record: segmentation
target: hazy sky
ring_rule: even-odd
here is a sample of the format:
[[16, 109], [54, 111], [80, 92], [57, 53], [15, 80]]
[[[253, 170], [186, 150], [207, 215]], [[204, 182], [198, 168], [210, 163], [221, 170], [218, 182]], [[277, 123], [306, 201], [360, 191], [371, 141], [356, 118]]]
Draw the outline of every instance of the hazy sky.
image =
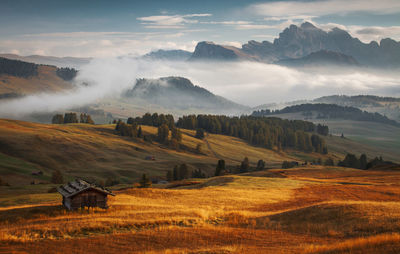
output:
[[117, 56], [130, 54], [135, 55], [146, 53], [151, 50], [174, 48], [193, 50], [197, 42], [206, 40], [224, 44], [239, 46], [249, 40], [273, 40], [282, 29], [293, 23], [300, 23], [307, 20], [325, 29], [337, 26], [366, 42], [387, 37], [400, 41], [400, 0], [367, 0], [265, 1], [212, 0], [138, 1], [108, 1], [99, 0], [93, 1], [71, 0], [67, 1], [49, 0], [0, 0], [0, 53], [33, 54], [63, 56], [80, 56], [103, 57]]

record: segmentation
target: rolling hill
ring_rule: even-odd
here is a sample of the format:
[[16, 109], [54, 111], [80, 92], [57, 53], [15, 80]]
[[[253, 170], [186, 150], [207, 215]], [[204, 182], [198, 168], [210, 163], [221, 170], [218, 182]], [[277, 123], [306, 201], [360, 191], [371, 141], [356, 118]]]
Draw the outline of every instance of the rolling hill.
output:
[[[226, 159], [227, 167], [235, 169], [247, 155], [253, 168], [259, 159], [266, 161], [266, 168], [279, 167], [284, 160], [292, 160], [299, 161], [332, 158], [336, 161], [343, 159], [344, 155], [349, 152], [358, 153], [366, 153], [369, 159], [382, 154], [378, 146], [363, 146], [354, 141], [337, 137], [327, 137], [326, 140], [330, 154], [306, 153], [289, 149], [280, 152], [250, 145], [241, 139], [217, 134], [208, 134], [204, 140], [195, 139], [195, 131], [182, 129], [183, 135], [182, 143], [185, 148], [176, 150], [156, 142], [147, 142], [140, 139], [119, 136], [115, 131], [115, 125], [102, 125], [70, 124], [58, 125], [44, 124], [2, 119], [0, 123], [0, 170], [2, 179], [12, 185], [17, 184], [27, 185], [32, 181], [41, 182], [48, 182], [53, 171], [57, 169], [64, 173], [67, 179], [82, 177], [94, 180], [105, 180], [109, 178], [119, 179], [123, 183], [129, 183], [140, 177], [143, 172], [151, 176], [165, 176], [167, 170], [171, 170], [177, 164], [186, 163], [191, 170], [200, 169], [208, 175], [214, 175], [215, 166], [218, 159]], [[157, 127], [142, 126], [144, 134], [153, 135], [157, 133]], [[32, 172], [43, 171], [43, 176], [33, 176]], [[201, 153], [194, 152], [199, 143], [201, 147]], [[146, 160], [147, 156], [154, 156], [156, 161]], [[384, 154], [385, 159], [392, 159], [389, 154]]]
[[[368, 113], [356, 108], [339, 106], [334, 104], [303, 104], [286, 107], [280, 110], [270, 111], [255, 111], [255, 115], [261, 116], [265, 112], [267, 116], [271, 116], [293, 120], [305, 120], [310, 121], [316, 124], [328, 125], [330, 134], [337, 136], [344, 135], [345, 139], [355, 141], [358, 145], [362, 144], [362, 148], [373, 147], [379, 147], [381, 155], [391, 160], [397, 161], [400, 154], [400, 137], [398, 134], [400, 131], [399, 123], [377, 113]], [[351, 145], [346, 151], [359, 150], [356, 145]]]
[[58, 68], [54, 66], [43, 65], [39, 65], [16, 60], [11, 60], [4, 58], [0, 58], [0, 98], [13, 98], [36, 93], [47, 92], [54, 92], [71, 89], [75, 86], [72, 83], [68, 82], [71, 78], [70, 72], [75, 70], [74, 69], [64, 68]]
[[60, 68], [65, 67], [80, 69], [81, 66], [89, 63], [91, 59], [92, 58], [88, 58], [66, 57], [62, 57], [46, 56], [38, 55], [22, 56], [14, 54], [0, 54], [0, 58], [1, 57], [13, 60], [18, 60], [26, 62], [38, 64], [43, 65], [49, 65], [56, 66]]

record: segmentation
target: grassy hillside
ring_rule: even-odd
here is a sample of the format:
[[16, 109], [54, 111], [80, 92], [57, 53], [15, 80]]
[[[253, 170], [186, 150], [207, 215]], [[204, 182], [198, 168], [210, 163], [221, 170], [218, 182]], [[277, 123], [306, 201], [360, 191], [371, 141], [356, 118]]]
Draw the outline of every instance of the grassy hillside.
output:
[[[275, 115], [273, 116], [286, 119], [295, 119], [311, 121], [329, 126], [330, 134], [337, 136], [333, 138], [327, 138], [328, 143], [328, 147], [332, 151], [351, 152], [356, 153], [365, 153], [370, 156], [377, 156], [381, 155], [388, 160], [399, 162], [400, 154], [400, 128], [395, 126], [380, 123], [368, 122], [362, 122], [349, 120], [335, 119], [311, 119], [301, 113], [287, 113]], [[346, 140], [339, 140], [336, 137], [343, 133]]]
[[[176, 164], [187, 163], [192, 170], [199, 168], [210, 175], [214, 173], [217, 159], [225, 159], [229, 168], [236, 168], [246, 155], [253, 167], [259, 159], [263, 159], [268, 167], [275, 167], [280, 166], [283, 160], [316, 159], [323, 155], [313, 153], [309, 154], [289, 151], [280, 153], [267, 149], [251, 146], [241, 139], [219, 135], [208, 134], [204, 140], [194, 139], [195, 131], [183, 130], [183, 139], [182, 144], [189, 149], [177, 151], [155, 142], [151, 143], [138, 139], [118, 136], [114, 130], [115, 125], [90, 125], [80, 124], [52, 125], [10, 120], [0, 120], [0, 170], [2, 177], [11, 184], [19, 183], [28, 184], [33, 180], [37, 182], [48, 181], [53, 170], [57, 169], [63, 172], [69, 180], [74, 177], [87, 177], [93, 179], [99, 179], [116, 178], [125, 183], [130, 183], [145, 173], [151, 176], [165, 176], [167, 170], [171, 170]], [[156, 134], [156, 127], [142, 126], [144, 134]], [[202, 145], [202, 155], [192, 152], [198, 144]], [[40, 170], [44, 172], [43, 176], [32, 176], [31, 172]], [[150, 161], [145, 159], [148, 155], [155, 156], [156, 161]]]
[[143, 189], [130, 189], [115, 191], [116, 196], [109, 199], [110, 208], [107, 210], [95, 209], [66, 212], [60, 205], [60, 197], [50, 193], [32, 197], [36, 199], [34, 204], [29, 205], [20, 200], [9, 201], [8, 206], [0, 209], [0, 250], [5, 251], [40, 253], [48, 252], [97, 253], [196, 253], [394, 253], [399, 249], [400, 229], [400, 171], [366, 171], [333, 167], [310, 166], [286, 170], [278, 169], [238, 175], [230, 175], [202, 180], [197, 184], [186, 188], [172, 189], [157, 188]]
[[[330, 153], [326, 155], [314, 153], [305, 153], [293, 150], [287, 150], [279, 152], [259, 147], [252, 146], [240, 139], [222, 135], [208, 134], [204, 140], [194, 139], [195, 131], [182, 129], [183, 135], [182, 145], [187, 148], [175, 150], [155, 142], [146, 142], [141, 139], [136, 139], [120, 136], [114, 131], [115, 125], [96, 125], [76, 124], [56, 125], [35, 123], [11, 120], [0, 120], [0, 172], [3, 179], [11, 184], [28, 184], [32, 181], [39, 182], [48, 182], [53, 171], [57, 169], [63, 172], [67, 180], [76, 177], [83, 177], [94, 180], [118, 179], [123, 183], [131, 183], [145, 173], [153, 177], [165, 176], [167, 170], [171, 170], [176, 165], [186, 162], [191, 170], [200, 169], [210, 176], [214, 174], [216, 164], [218, 159], [225, 159], [228, 168], [235, 170], [245, 156], [249, 158], [252, 167], [255, 167], [259, 159], [265, 160], [267, 168], [280, 167], [283, 160], [295, 160], [300, 162], [316, 160], [320, 158], [324, 160], [329, 157], [337, 161], [343, 158], [346, 153], [350, 152], [358, 154], [365, 153], [371, 158], [377, 155], [382, 155], [387, 159], [397, 160], [393, 155], [386, 153], [377, 146], [366, 146], [347, 138], [343, 140], [339, 137], [327, 137], [326, 139]], [[145, 134], [157, 134], [157, 128], [148, 126], [141, 126]], [[43, 176], [34, 176], [30, 173], [43, 170]], [[199, 143], [201, 147], [201, 155], [193, 151]], [[155, 156], [156, 161], [146, 160], [146, 156]]]
[[38, 66], [38, 72], [37, 76], [33, 76], [28, 78], [18, 77], [4, 74], [0, 75], [0, 95], [10, 94], [21, 95], [25, 95], [34, 93], [47, 92], [55, 92], [67, 89], [71, 89], [73, 86], [70, 82], [65, 81], [56, 74], [57, 68], [53, 66]]

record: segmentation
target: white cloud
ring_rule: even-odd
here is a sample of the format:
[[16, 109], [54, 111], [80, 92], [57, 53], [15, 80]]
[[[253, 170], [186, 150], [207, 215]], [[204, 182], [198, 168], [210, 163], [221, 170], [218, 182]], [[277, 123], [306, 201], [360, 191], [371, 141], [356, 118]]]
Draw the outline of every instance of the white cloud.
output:
[[250, 24], [253, 22], [247, 21], [242, 21], [238, 20], [240, 21], [204, 21], [199, 23], [204, 24], [210, 24], [227, 25], [241, 25]]
[[154, 16], [140, 17], [136, 19], [140, 21], [141, 21], [142, 26], [143, 25], [147, 28], [152, 28], [173, 29], [177, 29], [182, 28], [187, 24], [192, 24], [197, 23], [200, 21], [191, 18], [198, 17], [208, 17], [213, 15], [206, 13], [202, 13], [204, 14], [197, 14], [175, 15], [162, 15]]
[[110, 57], [124, 55], [141, 55], [147, 53], [152, 50], [163, 49], [176, 49], [193, 50], [192, 39], [183, 36], [190, 32], [156, 32], [142, 33], [120, 32], [73, 32], [69, 33], [52, 33], [23, 35], [18, 37], [6, 40], [0, 40], [0, 52], [5, 53], [13, 52], [22, 55], [30, 55], [35, 54], [55, 56], [95, 57]]
[[274, 29], [277, 27], [273, 25], [257, 24], [244, 24], [242, 25], [237, 25], [235, 28], [238, 30], [249, 30], [266, 29]]
[[369, 1], [361, 0], [318, 0], [316, 1], [282, 1], [263, 3], [250, 5], [246, 10], [250, 12], [259, 15], [272, 17], [276, 18], [280, 17], [297, 16], [320, 16], [334, 14], [347, 14], [357, 12], [363, 12], [385, 14], [400, 12], [400, 1], [396, 0], [367, 0]]

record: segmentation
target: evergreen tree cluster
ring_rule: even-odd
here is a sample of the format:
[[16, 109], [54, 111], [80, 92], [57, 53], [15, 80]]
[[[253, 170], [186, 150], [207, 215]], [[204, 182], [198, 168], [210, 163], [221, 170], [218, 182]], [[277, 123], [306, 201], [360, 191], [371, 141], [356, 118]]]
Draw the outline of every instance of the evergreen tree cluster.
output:
[[338, 166], [354, 168], [361, 169], [369, 169], [375, 166], [384, 165], [391, 165], [395, 164], [389, 161], [384, 161], [382, 157], [376, 157], [368, 162], [367, 156], [364, 154], [360, 154], [362, 155], [358, 158], [353, 154], [348, 153], [342, 161], [339, 161]]
[[152, 186], [152, 182], [151, 181], [147, 176], [148, 175], [144, 174], [143, 173], [142, 178], [139, 183], [139, 188], [148, 188]]
[[211, 115], [189, 115], [178, 118], [177, 127], [188, 129], [202, 129], [211, 133], [238, 137], [254, 145], [265, 147], [271, 149], [291, 148], [303, 151], [309, 152], [328, 153], [324, 139], [315, 134], [309, 133], [316, 130], [316, 126], [310, 122], [298, 120], [286, 120], [278, 118], [264, 118], [249, 116], [234, 117]]
[[81, 113], [80, 116], [80, 123], [93, 124], [94, 124], [94, 122], [89, 114], [83, 113]]
[[204, 172], [203, 173], [201, 169], [197, 169], [193, 171], [192, 174], [192, 178], [205, 178], [207, 177], [205, 173]]
[[168, 114], [164, 115], [165, 114], [159, 114], [155, 113], [151, 114], [147, 113], [141, 117], [135, 117], [137, 118], [129, 117], [126, 123], [131, 124], [135, 123], [138, 125], [144, 125], [158, 127], [162, 125], [162, 124], [166, 124], [171, 131], [172, 129], [175, 125], [174, 118], [172, 115]]
[[219, 161], [218, 159], [218, 161], [215, 172], [215, 176], [219, 176], [223, 174], [225, 171], [225, 160], [220, 159]]
[[115, 130], [122, 136], [134, 137], [138, 137], [139, 131], [137, 124], [128, 124], [120, 120], [116, 123], [116, 125]]
[[13, 60], [5, 58], [0, 57], [0, 75], [5, 74], [14, 76], [18, 77], [27, 78], [38, 75], [38, 66], [37, 64], [25, 62], [17, 60]]
[[63, 68], [57, 68], [56, 73], [59, 77], [66, 81], [70, 81], [74, 79], [76, 76], [78, 72], [78, 71], [73, 68], [70, 68], [67, 67]]
[[[186, 179], [190, 178], [191, 175], [193, 175], [194, 172], [191, 174], [189, 170], [187, 165], [185, 164], [181, 164], [180, 166], [176, 165], [172, 170], [167, 171], [167, 180], [170, 181], [174, 181]], [[200, 175], [204, 174], [203, 173], [202, 174], [200, 170]], [[205, 178], [205, 175], [204, 176]]]
[[316, 128], [316, 132], [321, 135], [326, 136], [329, 134], [329, 130], [328, 126], [323, 125], [319, 124], [318, 124]]
[[64, 121], [65, 125], [67, 123], [79, 123], [79, 121], [76, 113], [65, 113], [64, 117]]
[[52, 124], [58, 124], [77, 123], [81, 123], [94, 124], [94, 122], [89, 114], [83, 113], [80, 114], [80, 116], [79, 121], [76, 113], [65, 113], [65, 115], [59, 114], [54, 115], [52, 119]]

